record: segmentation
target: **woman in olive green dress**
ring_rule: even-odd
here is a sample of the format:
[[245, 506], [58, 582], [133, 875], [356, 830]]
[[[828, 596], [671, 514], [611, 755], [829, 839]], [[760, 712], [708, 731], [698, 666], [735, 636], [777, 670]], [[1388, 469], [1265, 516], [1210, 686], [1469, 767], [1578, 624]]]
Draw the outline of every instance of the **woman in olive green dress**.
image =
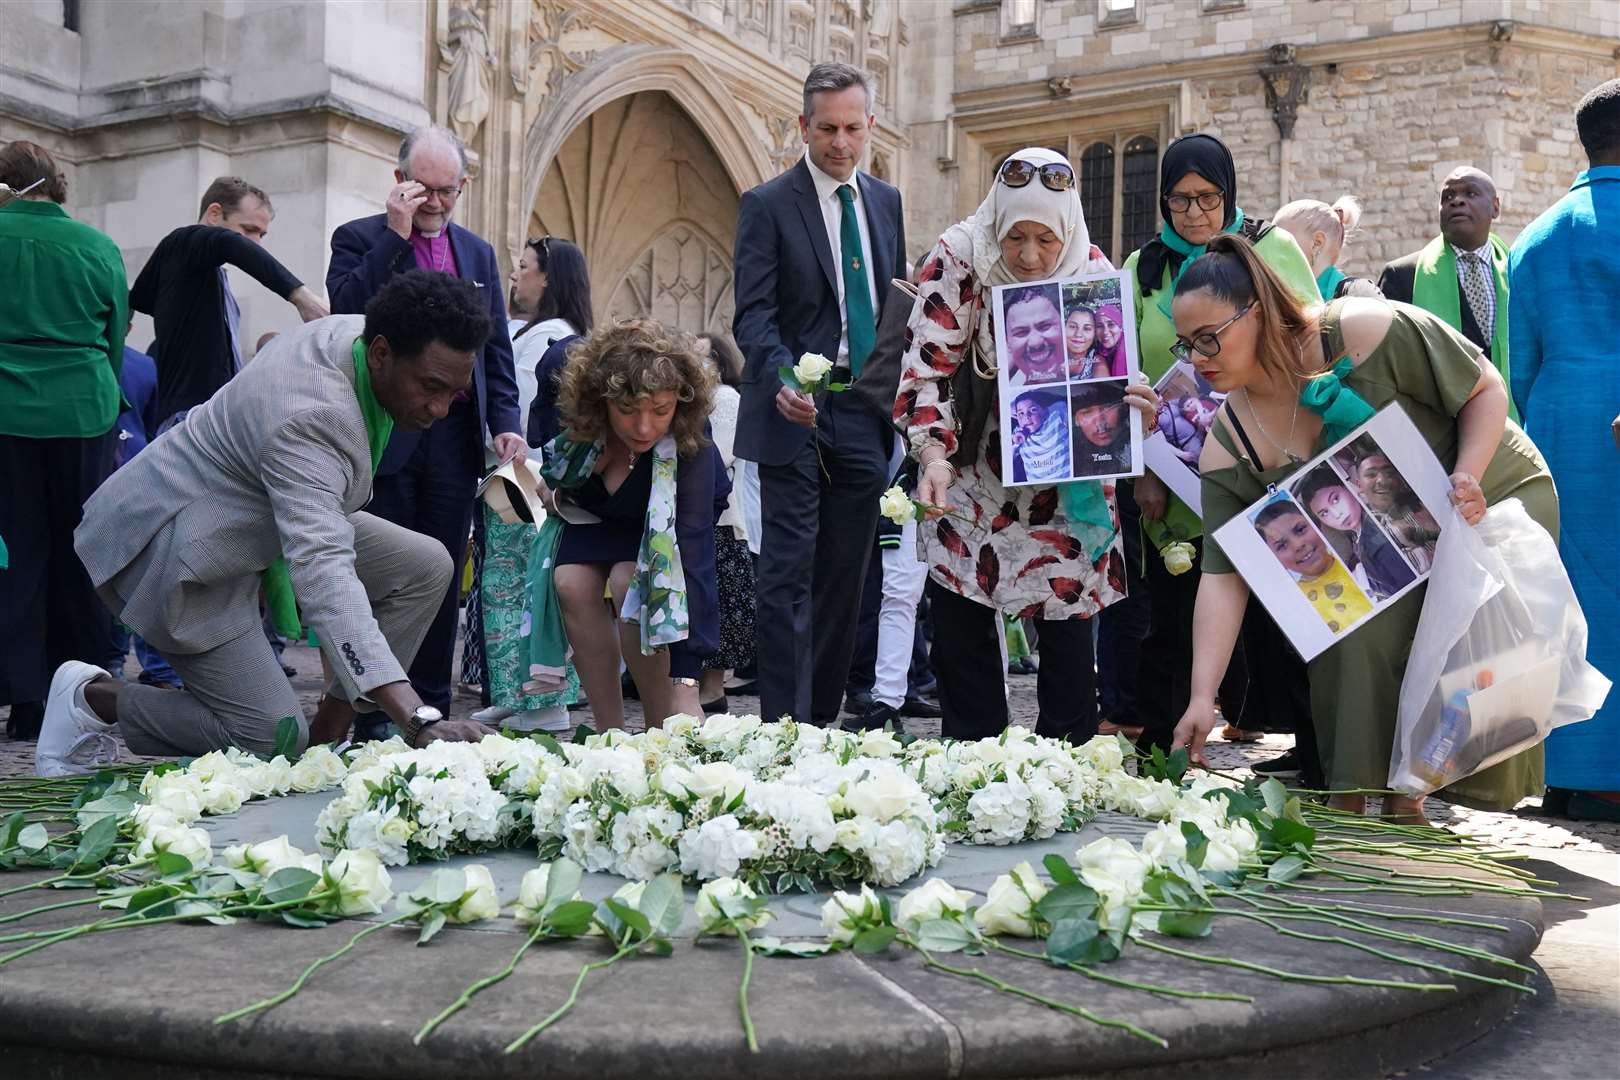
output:
[[[1501, 378], [1473, 344], [1421, 308], [1355, 296], [1305, 308], [1242, 237], [1222, 236], [1184, 272], [1172, 307], [1180, 348], [1216, 390], [1229, 394], [1200, 459], [1204, 524], [1210, 534], [1389, 403], [1399, 403], [1451, 476], [1451, 502], [1470, 526], [1482, 519], [1488, 504], [1510, 497], [1519, 498], [1530, 515], [1557, 537], [1558, 501], [1545, 461], [1523, 431], [1507, 419], [1507, 394]], [[1311, 702], [1322, 761], [1331, 789], [1385, 788], [1394, 738], [1400, 687], [1426, 589], [1412, 590], [1309, 663]], [[1222, 552], [1210, 545], [1196, 603], [1191, 704], [1178, 725], [1175, 740], [1200, 760], [1205, 737], [1213, 727], [1216, 688], [1238, 633], [1249, 590]], [[1542, 750], [1538, 746], [1446, 788], [1446, 798], [1483, 808], [1505, 809], [1542, 790]], [[1406, 822], [1423, 822], [1422, 799], [1390, 798], [1385, 814]], [[1359, 796], [1334, 796], [1335, 805], [1356, 811], [1365, 807]]]

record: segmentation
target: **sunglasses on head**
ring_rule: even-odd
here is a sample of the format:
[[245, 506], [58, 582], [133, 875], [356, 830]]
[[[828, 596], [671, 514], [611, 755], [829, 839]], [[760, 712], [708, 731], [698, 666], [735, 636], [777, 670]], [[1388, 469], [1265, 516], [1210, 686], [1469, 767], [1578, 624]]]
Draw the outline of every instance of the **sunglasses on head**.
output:
[[1021, 188], [1027, 186], [1038, 174], [1042, 184], [1049, 190], [1060, 192], [1070, 190], [1075, 184], [1074, 170], [1067, 164], [1056, 162], [1038, 165], [1024, 160], [1014, 158], [1006, 161], [998, 172], [998, 181], [1010, 188]]

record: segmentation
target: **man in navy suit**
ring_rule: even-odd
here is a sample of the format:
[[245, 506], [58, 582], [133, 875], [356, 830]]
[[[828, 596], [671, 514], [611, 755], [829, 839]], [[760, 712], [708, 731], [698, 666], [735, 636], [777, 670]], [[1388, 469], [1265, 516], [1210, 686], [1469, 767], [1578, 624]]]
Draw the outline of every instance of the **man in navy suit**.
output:
[[734, 335], [747, 360], [734, 447], [738, 456], [759, 463], [763, 533], [756, 575], [759, 679], [762, 715], [828, 724], [836, 720], [850, 664], [857, 614], [893, 437], [890, 419], [854, 393], [808, 395], [785, 386], [777, 373], [807, 353], [818, 353], [836, 363], [828, 382], [858, 381], [873, 345], [891, 279], [905, 268], [901, 199], [897, 189], [857, 170], [873, 124], [873, 84], [866, 73], [845, 64], [818, 64], [807, 77], [800, 126], [807, 157], [787, 172], [741, 196], [734, 265], [735, 301]]
[[[447, 416], [420, 433], [395, 429], [377, 470], [369, 512], [442, 542], [457, 566], [442, 605], [409, 670], [410, 681], [423, 702], [447, 712], [450, 701], [458, 587], [471, 524], [476, 485], [485, 465], [485, 431], [497, 456], [522, 461], [526, 454], [502, 289], [504, 279], [490, 244], [450, 221], [467, 177], [466, 150], [448, 129], [432, 126], [412, 132], [402, 143], [385, 213], [348, 222], [334, 231], [327, 285], [333, 314], [363, 313], [367, 304], [395, 274], [419, 268], [454, 274], [475, 284], [488, 304], [492, 330], [486, 346], [477, 356], [471, 386], [459, 396]], [[379, 735], [381, 713], [369, 724], [357, 724], [357, 736]]]

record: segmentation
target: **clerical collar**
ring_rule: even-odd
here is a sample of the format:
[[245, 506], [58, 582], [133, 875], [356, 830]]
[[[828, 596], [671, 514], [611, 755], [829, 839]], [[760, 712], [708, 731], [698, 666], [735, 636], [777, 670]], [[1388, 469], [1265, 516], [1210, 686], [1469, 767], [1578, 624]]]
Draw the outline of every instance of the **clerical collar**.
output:
[[440, 230], [432, 232], [428, 232], [418, 229], [416, 231], [417, 235], [429, 240], [437, 238], [443, 234], [444, 230]]

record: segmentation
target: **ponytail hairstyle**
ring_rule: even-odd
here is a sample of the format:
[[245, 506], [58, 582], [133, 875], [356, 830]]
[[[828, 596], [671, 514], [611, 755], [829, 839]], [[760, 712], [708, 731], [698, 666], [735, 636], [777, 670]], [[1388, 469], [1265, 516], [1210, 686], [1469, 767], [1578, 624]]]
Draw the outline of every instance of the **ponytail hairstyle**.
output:
[[1332, 205], [1313, 199], [1296, 200], [1281, 207], [1272, 219], [1272, 223], [1298, 236], [1307, 236], [1319, 230], [1330, 237], [1337, 230], [1342, 249], [1357, 233], [1362, 210], [1359, 202], [1353, 195], [1341, 195]]
[[1301, 384], [1321, 373], [1307, 368], [1303, 346], [1312, 328], [1309, 314], [1285, 283], [1257, 253], [1253, 243], [1238, 233], [1224, 233], [1210, 240], [1206, 253], [1189, 264], [1175, 287], [1176, 296], [1203, 289], [1237, 309], [1253, 302], [1255, 309], [1251, 314], [1259, 323], [1256, 348], [1258, 364], [1269, 374]]

